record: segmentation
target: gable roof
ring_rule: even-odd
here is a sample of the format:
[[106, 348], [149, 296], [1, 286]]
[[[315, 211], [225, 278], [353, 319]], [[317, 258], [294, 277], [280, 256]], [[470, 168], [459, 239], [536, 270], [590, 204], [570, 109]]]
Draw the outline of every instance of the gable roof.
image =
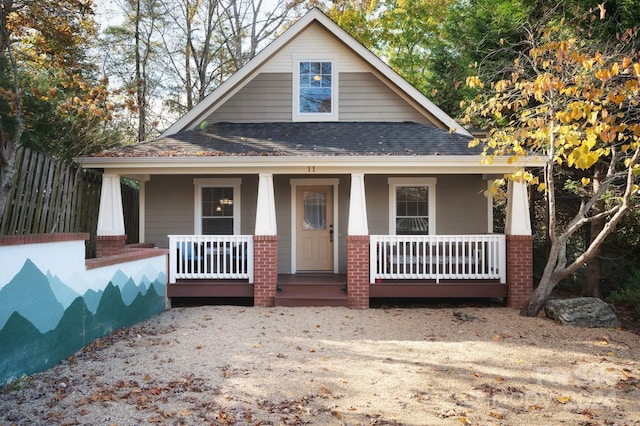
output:
[[378, 57], [366, 48], [317, 8], [313, 8], [240, 69], [171, 126], [162, 134], [161, 138], [195, 128], [209, 113], [211, 108], [219, 101], [235, 90], [246, 84], [268, 61], [314, 22], [318, 23], [358, 55], [378, 72], [385, 77], [436, 119], [441, 122], [444, 127], [462, 135], [470, 136], [471, 134], [392, 69]]
[[442, 130], [429, 125], [407, 122], [282, 122], [260, 123], [222, 123], [210, 124], [206, 129], [189, 130], [162, 138], [119, 149], [115, 155], [128, 157], [234, 156], [302, 156], [306, 157], [325, 156], [392, 156], [481, 155], [482, 147], [468, 148], [471, 137]]

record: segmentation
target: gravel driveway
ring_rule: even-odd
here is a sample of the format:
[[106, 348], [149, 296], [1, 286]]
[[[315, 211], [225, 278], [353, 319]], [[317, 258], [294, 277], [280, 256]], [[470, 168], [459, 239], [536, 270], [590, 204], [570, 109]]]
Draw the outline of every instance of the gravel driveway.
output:
[[522, 318], [513, 308], [435, 308], [350, 310], [345, 308], [268, 308], [223, 306], [175, 308], [131, 329], [119, 331], [96, 342], [54, 368], [7, 385], [0, 394], [0, 424], [81, 424], [126, 425], [155, 423], [172, 425], [195, 424], [281, 425], [286, 424], [350, 425], [571, 424], [591, 425], [640, 424], [640, 335], [613, 329], [587, 329], [563, 326], [544, 318]]

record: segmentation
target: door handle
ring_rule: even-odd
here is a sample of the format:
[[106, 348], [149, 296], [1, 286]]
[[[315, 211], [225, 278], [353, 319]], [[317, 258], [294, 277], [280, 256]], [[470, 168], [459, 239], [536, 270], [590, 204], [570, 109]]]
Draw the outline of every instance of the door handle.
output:
[[333, 235], [334, 233], [333, 226], [332, 224], [328, 226], [331, 228], [329, 229], [330, 239], [331, 244], [333, 241]]

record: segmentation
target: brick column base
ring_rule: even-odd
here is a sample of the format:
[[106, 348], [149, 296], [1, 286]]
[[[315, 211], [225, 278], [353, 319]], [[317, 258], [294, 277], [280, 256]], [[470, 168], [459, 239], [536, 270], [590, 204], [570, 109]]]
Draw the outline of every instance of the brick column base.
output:
[[507, 267], [508, 298], [507, 303], [508, 307], [514, 307], [519, 308], [523, 306], [532, 294], [533, 290], [533, 236], [529, 235], [506, 235]]
[[106, 236], [96, 236], [96, 257], [99, 258], [119, 254], [124, 251], [127, 237], [126, 235], [110, 235]]
[[278, 262], [277, 251], [277, 243], [278, 237], [274, 235], [266, 236], [254, 236], [254, 306], [274, 306], [275, 302], [277, 279], [277, 266]]
[[350, 308], [363, 309], [369, 308], [369, 243], [370, 239], [368, 235], [349, 235], [346, 237], [347, 245], [347, 281], [348, 305]]

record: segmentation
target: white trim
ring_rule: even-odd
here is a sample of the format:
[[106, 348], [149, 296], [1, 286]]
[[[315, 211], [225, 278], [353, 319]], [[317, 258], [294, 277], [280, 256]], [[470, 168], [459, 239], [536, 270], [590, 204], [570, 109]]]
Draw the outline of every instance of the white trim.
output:
[[280, 173], [331, 173], [350, 174], [354, 172], [369, 174], [393, 174], [397, 173], [422, 174], [427, 166], [432, 174], [495, 174], [514, 173], [525, 167], [544, 167], [547, 160], [542, 157], [523, 157], [511, 162], [508, 157], [496, 157], [491, 164], [484, 163], [482, 156], [456, 156], [452, 155], [430, 156], [362, 156], [239, 156], [165, 157], [83, 157], [78, 160], [84, 168], [94, 168], [109, 169], [109, 173], [125, 175], [130, 174], [211, 174], [213, 169], [218, 173], [249, 173], [254, 174], [258, 171]]
[[338, 221], [338, 194], [339, 178], [295, 178], [290, 180], [291, 190], [291, 243], [291, 274], [295, 274], [297, 270], [296, 264], [297, 258], [296, 252], [297, 250], [297, 236], [296, 227], [297, 221], [296, 204], [297, 186], [333, 186], [333, 215], [334, 233], [333, 256], [333, 272], [338, 274], [338, 256], [340, 228]]
[[254, 235], [277, 235], [277, 228], [275, 200], [273, 181], [273, 173], [260, 173], [259, 176], [258, 190], [256, 206], [256, 218], [254, 231]]
[[508, 193], [506, 217], [505, 230], [505, 235], [532, 235], [527, 186], [526, 182], [518, 182], [509, 180], [508, 185]]
[[123, 212], [121, 190], [121, 185], [120, 174], [105, 173], [102, 179], [102, 183], [97, 228], [96, 236], [116, 236], [125, 235], [124, 217]]
[[410, 177], [406, 178], [400, 177], [388, 177], [389, 191], [389, 235], [396, 235], [396, 188], [406, 186], [424, 186], [428, 187], [429, 230], [429, 235], [436, 235], [436, 188], [437, 178], [433, 177]]
[[347, 232], [348, 235], [369, 235], [368, 222], [364, 176], [364, 173], [353, 173], [351, 176], [351, 186], [350, 193]]
[[194, 232], [197, 236], [202, 234], [202, 195], [201, 197], [202, 188], [211, 187], [233, 187], [233, 202], [234, 206], [233, 210], [234, 214], [233, 218], [234, 224], [233, 235], [240, 235], [241, 229], [241, 182], [242, 178], [193, 178], [194, 188]]
[[[292, 89], [292, 121], [296, 122], [313, 121], [339, 121], [338, 100], [338, 76], [337, 65], [338, 61], [333, 57], [320, 58], [313, 56], [297, 56], [293, 58], [292, 64], [294, 68], [292, 71], [293, 80]], [[300, 78], [300, 62], [327, 62], [331, 63], [331, 113], [303, 113], [299, 112]]]
[[494, 212], [493, 214], [494, 202], [492, 194], [491, 196], [491, 191], [493, 180], [488, 178], [487, 183], [487, 191], [486, 195], [487, 201], [487, 231], [490, 235], [494, 233]]
[[208, 96], [166, 130], [160, 137], [166, 137], [181, 131], [195, 128], [212, 112], [211, 107], [218, 103], [232, 91], [236, 91], [248, 83], [251, 75], [258, 73], [260, 68], [271, 58], [315, 21], [320, 24], [379, 72], [419, 104], [427, 113], [432, 115], [441, 122], [444, 128], [452, 129], [456, 133], [471, 136], [469, 132], [394, 71], [378, 57], [366, 48], [317, 8], [313, 8], [278, 37], [244, 66], [224, 82]]
[[139, 180], [139, 219], [138, 217], [139, 224], [139, 243], [145, 243], [145, 230], [146, 224], [145, 220], [146, 204], [146, 180]]

